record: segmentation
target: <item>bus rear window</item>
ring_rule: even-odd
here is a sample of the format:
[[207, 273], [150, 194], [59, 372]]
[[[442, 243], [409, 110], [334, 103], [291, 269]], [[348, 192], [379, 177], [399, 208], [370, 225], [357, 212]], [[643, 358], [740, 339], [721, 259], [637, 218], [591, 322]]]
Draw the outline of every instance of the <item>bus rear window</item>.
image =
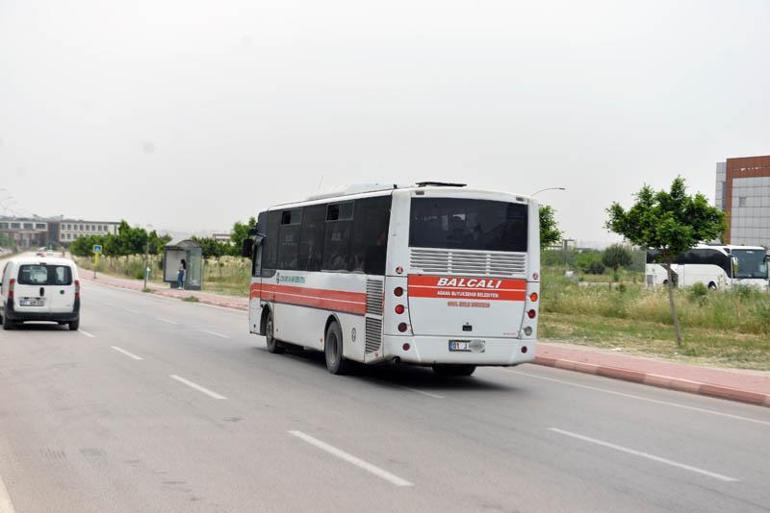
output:
[[71, 268], [67, 266], [55, 265], [47, 265], [41, 264], [39, 265], [21, 265], [19, 269], [19, 276], [18, 281], [19, 285], [71, 285], [72, 281], [72, 277]]
[[411, 247], [514, 252], [526, 252], [528, 236], [528, 205], [495, 201], [458, 198], [412, 198], [411, 203], [409, 242]]

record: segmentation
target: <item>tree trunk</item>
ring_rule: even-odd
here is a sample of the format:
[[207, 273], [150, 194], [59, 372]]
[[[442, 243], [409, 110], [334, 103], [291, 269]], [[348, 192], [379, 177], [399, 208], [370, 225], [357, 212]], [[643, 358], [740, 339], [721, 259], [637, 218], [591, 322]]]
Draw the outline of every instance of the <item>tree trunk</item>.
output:
[[665, 263], [664, 265], [666, 269], [668, 279], [667, 284], [669, 304], [675, 331], [677, 347], [682, 347], [683, 344], [680, 323], [677, 314], [673, 290], [674, 285], [673, 274], [670, 263]]

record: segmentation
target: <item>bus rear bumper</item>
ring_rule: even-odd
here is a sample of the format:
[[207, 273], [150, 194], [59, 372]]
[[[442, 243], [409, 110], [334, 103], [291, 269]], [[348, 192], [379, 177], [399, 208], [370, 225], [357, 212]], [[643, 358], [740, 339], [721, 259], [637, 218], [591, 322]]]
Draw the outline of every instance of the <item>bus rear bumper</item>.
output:
[[[402, 362], [420, 365], [445, 364], [464, 364], [498, 366], [509, 366], [533, 361], [535, 356], [536, 339], [464, 337], [404, 336], [393, 336], [385, 335], [383, 338], [385, 359], [397, 358]], [[483, 351], [450, 351], [450, 340], [478, 340], [483, 341]]]

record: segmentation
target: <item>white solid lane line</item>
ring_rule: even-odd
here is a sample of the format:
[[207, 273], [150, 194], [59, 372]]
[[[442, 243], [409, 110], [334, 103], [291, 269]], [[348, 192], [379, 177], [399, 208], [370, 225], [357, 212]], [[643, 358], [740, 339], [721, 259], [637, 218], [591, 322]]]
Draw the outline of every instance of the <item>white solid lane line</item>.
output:
[[156, 318], [157, 320], [163, 322], [174, 325], [178, 325], [179, 324], [178, 322], [163, 318], [157, 317]]
[[[698, 407], [690, 406], [668, 401], [655, 399], [636, 395], [619, 392], [599, 387], [585, 385], [569, 381], [541, 376], [539, 376], [518, 370], [513, 372], [518, 375], [553, 382], [585, 389], [597, 391], [609, 394], [648, 402], [652, 403], [665, 405], [708, 414], [769, 426], [770, 426], [770, 421], [766, 421], [717, 411]], [[492, 368], [492, 369], [510, 372], [509, 370]]]
[[367, 471], [378, 477], [387, 481], [396, 486], [403, 487], [413, 486], [412, 483], [363, 460], [300, 431], [290, 430], [290, 434], [310, 444], [362, 469]]
[[195, 383], [177, 375], [170, 375], [171, 378], [188, 386], [211, 397], [215, 399], [222, 400], [228, 399], [226, 397]]
[[408, 387], [404, 386], [403, 388], [410, 391], [436, 399], [444, 399], [444, 396], [437, 394], [435, 394], [421, 390]]
[[641, 451], [639, 451], [589, 437], [557, 428], [551, 427], [550, 431], [580, 440], [598, 445], [628, 454], [644, 458], [660, 463], [697, 473], [716, 479], [727, 482], [737, 482], [739, 479], [712, 472], [688, 465], [657, 456]]
[[95, 335], [81, 329], [80, 329], [77, 331], [87, 337], [91, 338], [95, 338]]
[[231, 338], [227, 335], [212, 331], [205, 329], [200, 329], [198, 331], [222, 338], [227, 339]]
[[14, 507], [4, 483], [2, 478], [0, 475], [0, 513], [14, 513], [15, 511]]
[[118, 352], [119, 352], [135, 360], [143, 360], [143, 358], [117, 346], [111, 346], [111, 348]]

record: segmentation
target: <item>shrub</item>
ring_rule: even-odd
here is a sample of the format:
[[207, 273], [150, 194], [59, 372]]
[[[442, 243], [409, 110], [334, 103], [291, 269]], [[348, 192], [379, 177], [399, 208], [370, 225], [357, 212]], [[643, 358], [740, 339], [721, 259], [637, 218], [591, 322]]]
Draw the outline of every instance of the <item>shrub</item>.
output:
[[702, 304], [707, 296], [709, 291], [706, 285], [702, 283], [697, 283], [688, 289], [689, 299], [692, 301], [697, 302]]
[[605, 272], [605, 267], [603, 263], [599, 261], [592, 261], [584, 271], [589, 274], [601, 275]]

